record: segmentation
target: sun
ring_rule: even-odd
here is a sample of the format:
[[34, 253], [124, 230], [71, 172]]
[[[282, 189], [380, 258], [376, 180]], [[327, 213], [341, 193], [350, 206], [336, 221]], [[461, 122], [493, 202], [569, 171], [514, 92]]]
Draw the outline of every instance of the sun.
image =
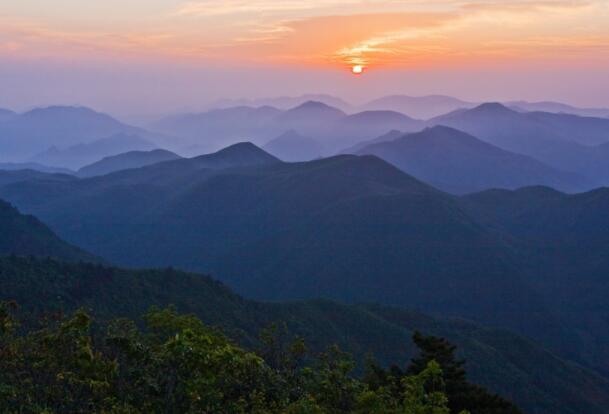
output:
[[352, 68], [352, 73], [356, 75], [360, 75], [363, 73], [364, 69], [365, 68], [361, 65], [354, 65]]

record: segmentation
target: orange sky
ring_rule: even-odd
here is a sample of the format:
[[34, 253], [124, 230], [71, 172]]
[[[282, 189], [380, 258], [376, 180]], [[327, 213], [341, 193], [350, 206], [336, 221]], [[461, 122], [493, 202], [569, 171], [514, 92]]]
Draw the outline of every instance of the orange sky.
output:
[[165, 64], [169, 62], [206, 68], [268, 68], [290, 71], [294, 68], [326, 71], [341, 70], [347, 75], [352, 65], [366, 66], [366, 76], [375, 71], [442, 70], [509, 66], [570, 70], [580, 73], [587, 68], [609, 68], [609, 0], [489, 0], [485, 1], [439, 0], [156, 0], [53, 0], [4, 0], [0, 9], [0, 59], [14, 61], [50, 60], [57, 62], [87, 64], [131, 61], [135, 64]]

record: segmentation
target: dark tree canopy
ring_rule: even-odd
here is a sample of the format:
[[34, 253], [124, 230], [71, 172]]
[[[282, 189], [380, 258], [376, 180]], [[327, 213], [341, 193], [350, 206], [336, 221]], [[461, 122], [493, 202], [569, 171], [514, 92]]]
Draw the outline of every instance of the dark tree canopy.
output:
[[[261, 349], [255, 353], [237, 346], [216, 329], [209, 327], [194, 316], [179, 314], [174, 308], [153, 309], [145, 315], [143, 329], [130, 319], [118, 319], [103, 327], [97, 325], [87, 312], [80, 310], [67, 317], [58, 314], [40, 321], [37, 328], [21, 329], [15, 315], [19, 309], [15, 303], [1, 303], [0, 308], [0, 411], [4, 413], [155, 413], [180, 414], [184, 413], [333, 414], [339, 413], [430, 414], [461, 413], [451, 408], [450, 379], [444, 380], [441, 361], [429, 360], [411, 374], [400, 372], [399, 385], [395, 387], [385, 380], [395, 373], [376, 367], [378, 378], [368, 375], [361, 378], [354, 375], [355, 364], [351, 356], [334, 346], [319, 355], [310, 355], [302, 341], [275, 327], [261, 333]], [[428, 348], [421, 348], [422, 355], [428, 356]], [[451, 351], [455, 348], [444, 342]]]

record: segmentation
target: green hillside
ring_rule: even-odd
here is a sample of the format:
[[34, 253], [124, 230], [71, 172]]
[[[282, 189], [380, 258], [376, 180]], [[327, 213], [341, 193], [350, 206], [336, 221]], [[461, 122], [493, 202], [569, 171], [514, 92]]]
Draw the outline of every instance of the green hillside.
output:
[[467, 359], [467, 370], [472, 380], [514, 401], [532, 413], [604, 413], [609, 403], [609, 382], [581, 367], [558, 358], [534, 343], [506, 331], [485, 328], [463, 320], [436, 318], [396, 308], [362, 305], [345, 305], [325, 300], [303, 301], [280, 304], [248, 301], [233, 293], [220, 283], [202, 275], [185, 273], [172, 270], [129, 270], [90, 264], [69, 264], [47, 259], [9, 257], [0, 259], [0, 300], [15, 299], [26, 314], [35, 315], [61, 310], [68, 313], [83, 306], [101, 321], [123, 316], [136, 319], [154, 305], [162, 307], [175, 303], [179, 312], [195, 314], [208, 324], [219, 327], [229, 336], [248, 348], [255, 349], [260, 345], [257, 334], [274, 323], [285, 323], [292, 334], [302, 336], [313, 350], [320, 351], [335, 343], [361, 361], [371, 353], [383, 365], [394, 363], [404, 367], [417, 350], [410, 339], [414, 331], [447, 338], [459, 347], [461, 356]]

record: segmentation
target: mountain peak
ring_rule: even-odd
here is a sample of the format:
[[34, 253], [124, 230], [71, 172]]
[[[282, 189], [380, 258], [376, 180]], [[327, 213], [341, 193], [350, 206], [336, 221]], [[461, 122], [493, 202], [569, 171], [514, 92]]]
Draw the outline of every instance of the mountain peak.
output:
[[40, 117], [61, 115], [68, 114], [89, 115], [98, 116], [102, 116], [106, 117], [107, 115], [103, 114], [92, 109], [87, 107], [81, 106], [53, 105], [55, 106], [42, 107], [33, 109], [23, 114], [24, 116], [29, 117]]
[[515, 112], [502, 104], [497, 102], [487, 102], [489, 103], [484, 103], [470, 110], [476, 112], [497, 113], [511, 113]]
[[348, 116], [348, 119], [352, 121], [369, 122], [406, 122], [413, 121], [413, 118], [399, 112], [391, 110], [367, 110]]
[[78, 170], [79, 177], [89, 177], [103, 175], [118, 171], [129, 169], [139, 168], [158, 163], [172, 160], [181, 159], [179, 155], [163, 149], [155, 149], [148, 151], [135, 150], [105, 157], [98, 161], [83, 167]]
[[433, 126], [425, 128], [421, 133], [429, 133], [447, 135], [447, 134], [454, 135], [469, 135], [455, 128], [443, 125], [435, 125], [437, 126]]
[[238, 167], [269, 164], [281, 161], [277, 158], [250, 142], [240, 142], [222, 149], [214, 153], [199, 156], [191, 159], [196, 162], [207, 168], [214, 168], [221, 167], [225, 168], [232, 167]]
[[294, 108], [292, 109], [335, 109], [330, 106], [324, 103], [319, 101], [310, 100], [301, 104]]
[[263, 150], [251, 142], [247, 141], [244, 141], [233, 144], [218, 151], [216, 154], [235, 154], [248, 152], [251, 153], [265, 153]]
[[[445, 145], [445, 149], [451, 148], [455, 145], [462, 150], [468, 147], [475, 147], [480, 150], [494, 150], [495, 148], [488, 144], [481, 141], [469, 134], [454, 128], [442, 125], [435, 125], [437, 126], [428, 127], [418, 132], [402, 135], [393, 142], [398, 143], [412, 143], [416, 142], [434, 145]], [[382, 142], [375, 145], [385, 145]], [[391, 142], [387, 142], [386, 145], [391, 145]], [[364, 153], [367, 148], [363, 148]]]
[[322, 102], [316, 101], [307, 101], [283, 113], [283, 117], [289, 117], [294, 115], [305, 114], [309, 114], [313, 113], [317, 115], [322, 114], [325, 116], [329, 116], [337, 118], [342, 117], [347, 115], [344, 112], [334, 107], [328, 105]]

